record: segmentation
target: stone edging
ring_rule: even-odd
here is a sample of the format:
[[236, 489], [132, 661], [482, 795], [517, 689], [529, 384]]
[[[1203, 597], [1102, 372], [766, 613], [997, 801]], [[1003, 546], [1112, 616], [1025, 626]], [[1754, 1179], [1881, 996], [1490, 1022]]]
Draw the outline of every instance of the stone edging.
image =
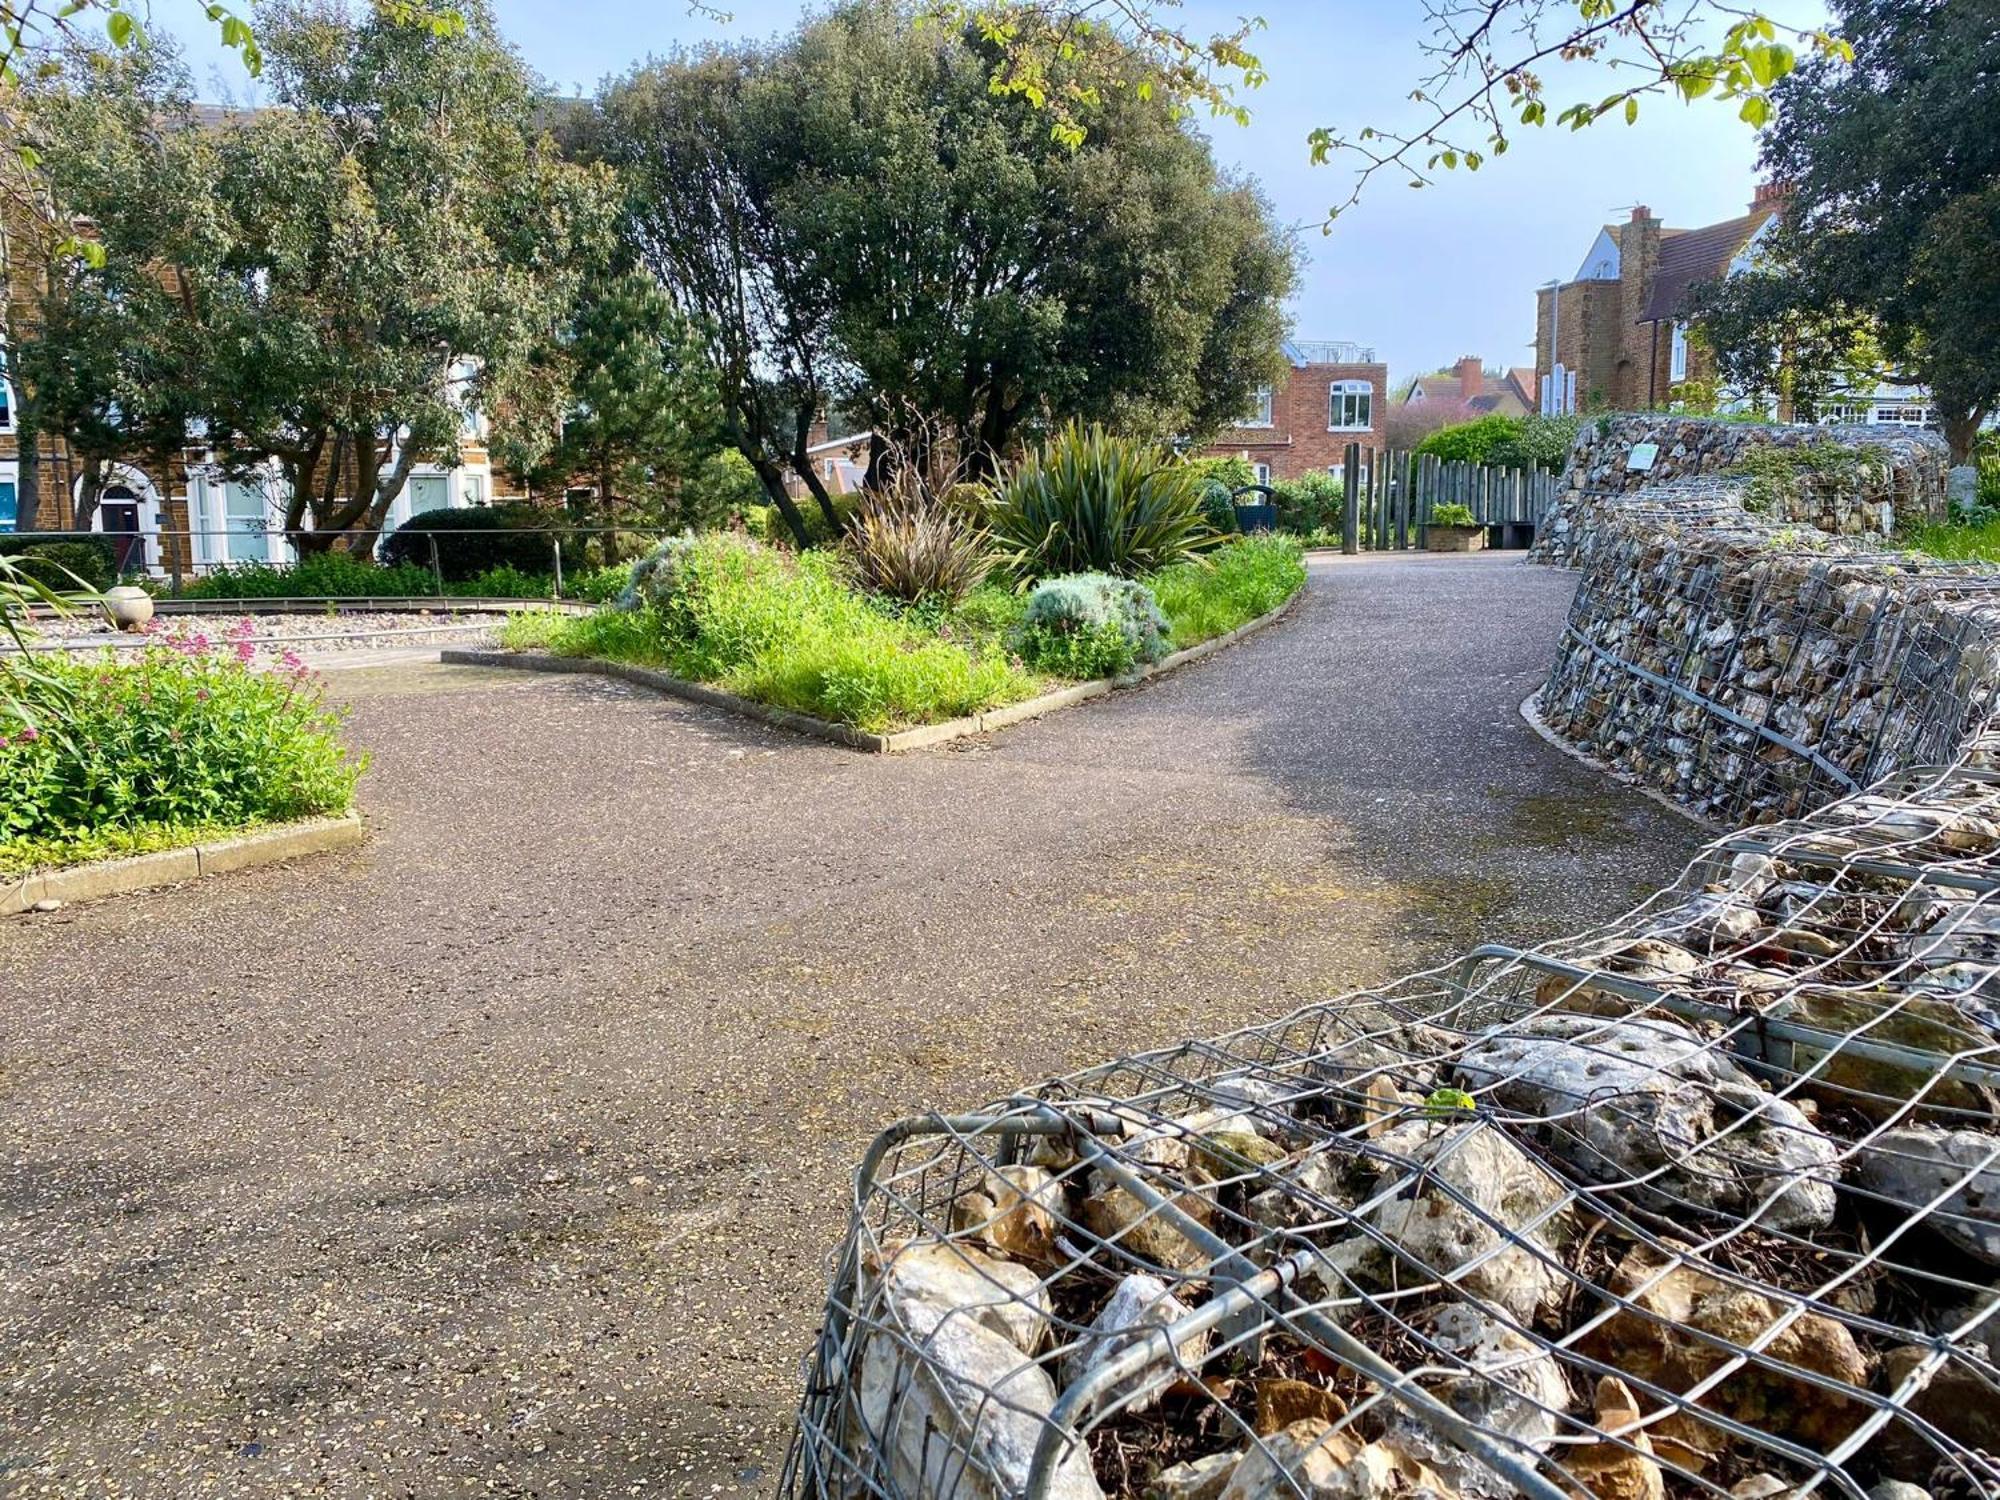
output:
[[69, 903], [191, 881], [198, 878], [359, 844], [366, 834], [358, 812], [337, 817], [312, 819], [153, 853], [100, 861], [27, 875], [10, 883], [0, 883], [0, 916], [28, 911], [44, 900]]
[[870, 753], [900, 753], [1004, 728], [1120, 689], [1134, 687], [1155, 676], [1218, 651], [1286, 615], [1305, 592], [1304, 584], [1275, 609], [1229, 632], [1177, 652], [1125, 676], [1083, 682], [1017, 703], [948, 721], [885, 734], [870, 733], [808, 715], [763, 704], [661, 671], [619, 663], [531, 652], [451, 648], [440, 651], [440, 662], [529, 671], [604, 675]]
[[1716, 833], [1728, 831], [1728, 826], [1708, 819], [1675, 800], [1667, 793], [1645, 783], [1628, 771], [1599, 759], [1563, 738], [1544, 721], [1539, 711], [1542, 690], [1540, 686], [1520, 703], [1518, 711], [1521, 718], [1538, 736], [1562, 754], [1655, 802], [1701, 828]]

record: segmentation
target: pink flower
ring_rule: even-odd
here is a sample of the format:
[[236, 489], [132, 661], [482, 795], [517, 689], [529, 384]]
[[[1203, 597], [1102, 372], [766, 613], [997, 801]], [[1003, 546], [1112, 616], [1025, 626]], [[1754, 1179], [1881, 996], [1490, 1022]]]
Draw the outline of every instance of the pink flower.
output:
[[31, 743], [37, 741], [40, 737], [39, 731], [32, 724], [23, 726], [19, 733], [19, 739], [24, 742]]
[[247, 663], [254, 659], [256, 652], [256, 648], [248, 639], [238, 639], [235, 644], [235, 653], [239, 662]]
[[0, 733], [0, 748], [7, 748], [11, 743], [10, 738], [3, 733]]
[[203, 688], [197, 690], [195, 697], [198, 702], [208, 702], [211, 696], [209, 689]]

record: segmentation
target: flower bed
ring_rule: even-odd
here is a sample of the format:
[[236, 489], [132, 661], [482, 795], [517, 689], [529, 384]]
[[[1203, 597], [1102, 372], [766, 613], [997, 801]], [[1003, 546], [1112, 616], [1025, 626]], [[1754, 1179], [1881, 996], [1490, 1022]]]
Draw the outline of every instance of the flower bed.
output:
[[[1028, 616], [1029, 596], [988, 583], [957, 603], [903, 603], [860, 591], [833, 553], [789, 554], [740, 537], [721, 534], [681, 541], [640, 565], [628, 600], [585, 617], [538, 613], [514, 616], [499, 633], [507, 647], [658, 667], [758, 702], [872, 732], [943, 722], [1026, 699], [1084, 674], [1122, 671], [1147, 657], [1136, 643], [1130, 660], [1094, 641], [1090, 650], [1062, 650]], [[1142, 580], [1167, 623], [1160, 639], [1175, 650], [1224, 634], [1284, 602], [1305, 580], [1299, 547], [1288, 539], [1260, 538], [1225, 547], [1209, 558], [1175, 564]]]
[[136, 654], [42, 655], [6, 666], [0, 684], [0, 874], [15, 874], [105, 857], [184, 847], [224, 833], [347, 811], [363, 762], [338, 739], [339, 714], [326, 706], [318, 681], [292, 652], [259, 651], [245, 621], [218, 638], [197, 630], [157, 631], [153, 642]]

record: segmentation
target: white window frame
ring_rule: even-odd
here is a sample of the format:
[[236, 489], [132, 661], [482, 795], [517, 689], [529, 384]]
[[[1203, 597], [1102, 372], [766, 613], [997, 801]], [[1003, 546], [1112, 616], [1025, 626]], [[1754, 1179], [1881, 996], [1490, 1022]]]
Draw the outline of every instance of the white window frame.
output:
[[1254, 481], [1259, 484], [1268, 485], [1272, 482], [1271, 478], [1272, 472], [1270, 464], [1261, 462], [1252, 464]]
[[16, 518], [12, 526], [6, 529], [8, 533], [18, 528], [19, 480], [18, 465], [14, 460], [0, 461], [0, 484], [10, 484], [14, 486], [16, 505]]
[[[1328, 391], [1328, 432], [1367, 432], [1372, 430], [1372, 406], [1374, 395], [1374, 383], [1364, 380], [1338, 380], [1330, 383]], [[1358, 422], [1352, 419], [1355, 398], [1360, 398], [1360, 418]]]
[[1274, 426], [1274, 388], [1266, 385], [1255, 392], [1252, 409], [1247, 418], [1238, 425], [1248, 429], [1267, 429]]
[[1688, 351], [1687, 324], [1683, 321], [1676, 321], [1671, 326], [1669, 373], [1670, 382], [1680, 382], [1686, 380], [1688, 375]]
[[[7, 352], [4, 344], [0, 344], [0, 433], [14, 433], [17, 429], [17, 404], [13, 387], [7, 376]], [[0, 276], [4, 276], [4, 261], [0, 261]]]

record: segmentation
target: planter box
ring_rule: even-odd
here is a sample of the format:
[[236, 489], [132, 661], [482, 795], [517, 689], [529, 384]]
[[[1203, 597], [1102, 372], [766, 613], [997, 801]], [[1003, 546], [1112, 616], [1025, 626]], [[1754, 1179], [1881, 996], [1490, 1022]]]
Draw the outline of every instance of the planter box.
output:
[[1484, 549], [1486, 542], [1486, 528], [1478, 525], [1464, 526], [1431, 524], [1426, 529], [1426, 549], [1433, 552], [1465, 552]]

